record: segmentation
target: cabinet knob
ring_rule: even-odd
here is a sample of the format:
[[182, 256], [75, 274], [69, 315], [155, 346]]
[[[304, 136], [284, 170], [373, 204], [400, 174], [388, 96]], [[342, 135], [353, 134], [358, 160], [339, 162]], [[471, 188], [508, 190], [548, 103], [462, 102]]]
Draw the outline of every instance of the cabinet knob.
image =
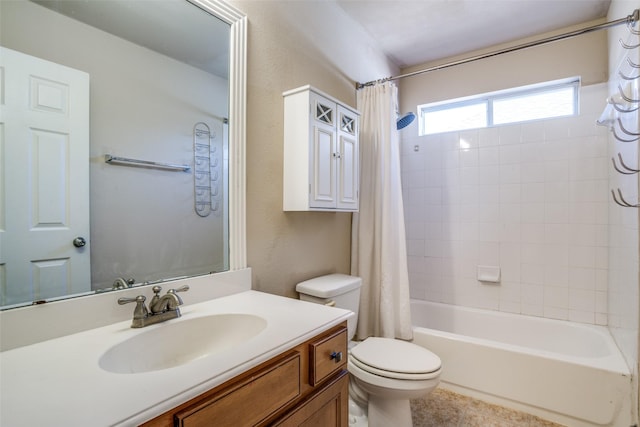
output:
[[335, 351], [331, 353], [330, 358], [330, 359], [335, 360], [336, 363], [338, 363], [342, 361], [342, 356], [343, 358], [342, 352], [335, 352]]

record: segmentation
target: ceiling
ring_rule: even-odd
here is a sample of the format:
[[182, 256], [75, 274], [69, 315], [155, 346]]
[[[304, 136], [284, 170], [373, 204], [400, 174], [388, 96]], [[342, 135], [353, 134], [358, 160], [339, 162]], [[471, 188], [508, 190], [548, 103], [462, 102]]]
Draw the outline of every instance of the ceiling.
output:
[[400, 68], [408, 67], [505, 43], [605, 17], [609, 8], [610, 0], [336, 0], [337, 4], [369, 33], [388, 57]]
[[[404, 68], [493, 46], [606, 17], [611, 0], [322, 0], [335, 3], [353, 20], [362, 26], [388, 58], [400, 68]], [[149, 1], [113, 0], [106, 2], [98, 0], [31, 0], [40, 4], [130, 40], [226, 78], [228, 26], [222, 22], [217, 26], [211, 25], [211, 16], [192, 6], [186, 21], [176, 19], [167, 21], [162, 14], [169, 11], [169, 16], [175, 17], [179, 15], [173, 8], [183, 6], [185, 0], [166, 0], [154, 3], [154, 8], [148, 7]], [[210, 40], [221, 40], [222, 50], [218, 50]], [[157, 28], [168, 28], [175, 32], [158, 33]], [[166, 35], [159, 44], [155, 42], [160, 34]], [[133, 25], [128, 27], [127, 17], [131, 17]], [[190, 37], [186, 43], [179, 42], [185, 37]], [[202, 41], [208, 42], [203, 49]], [[130, 28], [123, 34], [123, 28]]]
[[229, 25], [201, 9], [190, 4], [183, 0], [144, 1], [124, 0], [31, 0], [36, 3], [94, 27], [203, 70], [223, 78], [228, 78], [229, 43]]

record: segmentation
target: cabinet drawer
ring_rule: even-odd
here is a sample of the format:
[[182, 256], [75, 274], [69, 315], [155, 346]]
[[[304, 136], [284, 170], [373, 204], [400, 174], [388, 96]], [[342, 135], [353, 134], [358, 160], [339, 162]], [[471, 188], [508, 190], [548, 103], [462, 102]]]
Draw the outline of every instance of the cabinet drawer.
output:
[[295, 352], [277, 363], [233, 386], [224, 392], [203, 401], [185, 410], [175, 414], [176, 425], [182, 427], [194, 427], [218, 425], [223, 426], [253, 426], [275, 413], [280, 409], [297, 398], [300, 394], [300, 354]]
[[346, 367], [347, 358], [347, 328], [341, 328], [333, 333], [309, 344], [310, 358], [309, 368], [310, 372], [309, 381], [312, 386], [315, 386], [334, 373]]

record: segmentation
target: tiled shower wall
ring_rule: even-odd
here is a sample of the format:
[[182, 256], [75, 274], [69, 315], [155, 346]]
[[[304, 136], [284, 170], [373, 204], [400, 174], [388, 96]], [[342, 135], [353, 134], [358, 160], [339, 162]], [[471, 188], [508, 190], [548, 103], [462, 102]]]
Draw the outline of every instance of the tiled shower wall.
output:
[[[580, 116], [531, 122], [520, 124], [418, 137], [416, 123], [402, 132], [402, 168], [411, 296], [418, 299], [603, 325], [607, 324], [609, 163], [607, 155], [607, 130], [595, 124], [607, 95], [606, 83], [580, 88]], [[500, 283], [484, 283], [477, 280], [478, 265], [501, 267]]]

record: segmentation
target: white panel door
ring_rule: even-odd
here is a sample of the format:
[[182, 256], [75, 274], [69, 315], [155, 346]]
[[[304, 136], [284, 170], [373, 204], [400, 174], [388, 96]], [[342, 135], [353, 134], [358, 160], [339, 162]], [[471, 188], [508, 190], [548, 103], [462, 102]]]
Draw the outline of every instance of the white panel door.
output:
[[[0, 177], [2, 222], [0, 232], [0, 266], [1, 306], [53, 298], [64, 295], [90, 291], [89, 213], [89, 75], [84, 72], [0, 47], [0, 75], [4, 80], [0, 85], [5, 91], [0, 97]], [[87, 244], [81, 248], [74, 245], [75, 238], [82, 238]]]
[[335, 208], [336, 203], [335, 190], [335, 133], [332, 129], [327, 129], [321, 126], [314, 126], [313, 157], [313, 166], [312, 171], [313, 175], [312, 184], [312, 198], [310, 202], [310, 207], [322, 207]]
[[341, 135], [339, 139], [340, 154], [339, 161], [338, 188], [338, 194], [337, 209], [347, 209], [358, 210], [358, 193], [359, 189], [358, 182], [358, 153], [357, 140], [353, 137]]
[[337, 184], [337, 208], [357, 211], [359, 207], [359, 175], [358, 118], [357, 116], [341, 106], [338, 106], [339, 121], [338, 124], [338, 163], [339, 161]]
[[316, 208], [336, 208], [336, 202], [336, 143], [336, 133], [335, 126], [336, 104], [316, 94], [311, 93], [312, 131], [313, 136], [311, 150], [310, 161], [311, 185], [309, 206]]

